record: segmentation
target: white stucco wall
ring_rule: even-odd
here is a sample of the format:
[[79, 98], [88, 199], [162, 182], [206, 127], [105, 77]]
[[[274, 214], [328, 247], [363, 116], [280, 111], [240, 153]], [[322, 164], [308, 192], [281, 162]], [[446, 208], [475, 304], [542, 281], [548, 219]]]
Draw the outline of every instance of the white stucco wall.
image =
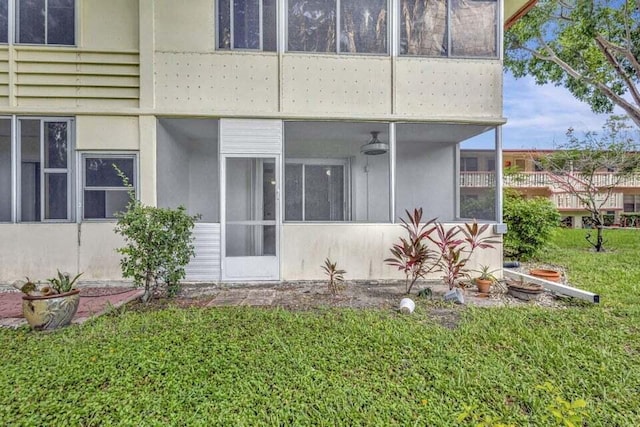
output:
[[[386, 225], [374, 224], [285, 224], [282, 228], [282, 256], [281, 263], [283, 280], [325, 280], [321, 266], [327, 257], [338, 263], [339, 267], [347, 271], [345, 278], [349, 280], [404, 279], [403, 275], [383, 262], [390, 256], [389, 250], [403, 233], [401, 226], [390, 224]], [[498, 248], [479, 251], [474, 254], [468, 266], [473, 269], [481, 264], [488, 265], [494, 270], [502, 267], [502, 249], [500, 245]], [[430, 278], [437, 278], [440, 274], [436, 273]], [[500, 239], [499, 235], [494, 238]]]

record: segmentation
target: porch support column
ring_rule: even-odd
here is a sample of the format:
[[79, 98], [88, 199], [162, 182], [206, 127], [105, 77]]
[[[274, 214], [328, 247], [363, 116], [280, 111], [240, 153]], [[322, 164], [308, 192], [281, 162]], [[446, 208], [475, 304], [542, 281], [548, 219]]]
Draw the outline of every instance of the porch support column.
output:
[[390, 179], [389, 198], [390, 220], [392, 224], [396, 222], [395, 214], [396, 210], [396, 123], [392, 121], [389, 125], [389, 145]]
[[495, 161], [496, 165], [495, 169], [496, 189], [496, 203], [495, 207], [496, 211], [496, 220], [498, 224], [503, 224], [503, 165], [502, 142], [502, 126], [497, 126], [495, 129]]
[[140, 200], [145, 204], [152, 206], [157, 206], [157, 149], [156, 126], [156, 117], [151, 115], [139, 116], [140, 142], [139, 167], [139, 180]]

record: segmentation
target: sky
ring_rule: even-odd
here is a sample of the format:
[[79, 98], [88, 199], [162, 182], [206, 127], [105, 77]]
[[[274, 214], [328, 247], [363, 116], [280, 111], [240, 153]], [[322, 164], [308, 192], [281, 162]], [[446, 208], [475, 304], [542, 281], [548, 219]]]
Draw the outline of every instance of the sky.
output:
[[592, 112], [587, 104], [574, 98], [572, 94], [562, 86], [546, 85], [536, 85], [534, 80], [528, 76], [517, 80], [507, 72], [504, 77], [504, 116], [509, 120], [503, 128], [503, 149], [523, 149], [528, 150], [535, 149], [554, 148], [554, 145], [566, 141], [565, 134], [568, 128], [572, 127], [580, 134], [587, 131], [600, 131], [608, 116], [607, 114], [596, 114]]
[[[503, 114], [507, 121], [503, 128], [503, 148], [525, 150], [556, 148], [557, 144], [566, 142], [566, 132], [571, 126], [579, 136], [588, 131], [601, 131], [603, 125], [610, 115], [593, 113], [587, 104], [578, 100], [566, 89], [562, 86], [546, 85], [537, 85], [533, 78], [526, 76], [517, 80], [509, 73], [505, 73], [503, 82], [504, 98]], [[493, 132], [487, 132], [479, 136], [466, 141], [462, 143], [462, 149], [493, 149], [495, 143]], [[622, 114], [622, 110], [616, 109], [614, 114]]]

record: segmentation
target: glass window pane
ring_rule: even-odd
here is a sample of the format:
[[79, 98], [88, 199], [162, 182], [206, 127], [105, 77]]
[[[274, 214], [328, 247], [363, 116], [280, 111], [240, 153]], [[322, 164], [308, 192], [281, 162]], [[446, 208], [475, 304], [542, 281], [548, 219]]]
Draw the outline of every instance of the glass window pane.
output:
[[18, 31], [17, 36], [19, 43], [45, 44], [45, 0], [18, 0]]
[[231, 46], [231, 35], [230, 0], [220, 0], [217, 2], [218, 8], [218, 48], [223, 49], [229, 49]]
[[309, 221], [344, 221], [344, 168], [340, 166], [305, 165], [305, 219]]
[[277, 15], [276, 0], [263, 0], [263, 51], [277, 51]]
[[260, 11], [259, 0], [234, 0], [234, 17], [233, 21], [234, 31], [234, 48], [243, 49], [260, 49]]
[[228, 224], [226, 227], [226, 257], [253, 256], [276, 256], [276, 226], [272, 225], [262, 226], [264, 225], [248, 225]]
[[354, 53], [358, 52], [367, 53], [387, 53], [387, 0], [342, 0], [340, 4], [341, 20], [340, 51], [345, 52]]
[[0, 0], [0, 43], [8, 43], [8, 0]]
[[12, 168], [11, 157], [12, 153], [11, 146], [11, 120], [7, 119], [0, 119], [0, 222], [4, 222], [11, 221], [12, 191]]
[[67, 122], [45, 122], [44, 128], [45, 134], [45, 168], [57, 168], [66, 169], [68, 164], [68, 141]]
[[288, 3], [288, 51], [319, 52], [336, 52], [336, 4], [335, 0], [290, 0]]
[[294, 221], [299, 221], [303, 220], [302, 207], [302, 197], [303, 189], [302, 185], [303, 181], [303, 166], [300, 164], [287, 164], [285, 167], [285, 220]]
[[447, 0], [435, 0], [427, 2], [406, 0], [402, 0], [400, 14], [401, 14], [400, 21], [401, 37], [400, 42], [400, 53], [404, 55], [413, 55], [436, 56], [447, 55]]
[[21, 221], [40, 221], [40, 193], [41, 182], [40, 175], [41, 171], [40, 156], [40, 120], [20, 120], [20, 149], [21, 165], [20, 177], [21, 209]]
[[110, 219], [115, 218], [115, 214], [125, 210], [130, 199], [127, 191], [117, 190], [108, 190], [104, 191], [92, 190], [84, 190], [84, 219]]
[[128, 180], [130, 185], [135, 186], [134, 167], [134, 159], [130, 158], [85, 158], [85, 183], [86, 187], [126, 187], [118, 174], [117, 169], [124, 173]]
[[67, 196], [68, 191], [67, 186], [67, 173], [45, 173], [45, 219], [67, 219], [68, 215]]
[[74, 6], [75, 0], [48, 0], [47, 19], [47, 44], [70, 45], [75, 45], [75, 13]]
[[497, 1], [493, 0], [451, 0], [451, 26], [452, 55], [458, 56], [485, 57], [497, 56]]

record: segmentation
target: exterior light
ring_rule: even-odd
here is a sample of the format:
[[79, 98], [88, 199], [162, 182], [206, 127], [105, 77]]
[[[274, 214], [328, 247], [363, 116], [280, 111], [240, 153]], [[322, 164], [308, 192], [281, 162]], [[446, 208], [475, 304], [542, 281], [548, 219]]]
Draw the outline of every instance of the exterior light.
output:
[[369, 155], [377, 155], [386, 154], [389, 149], [389, 145], [380, 141], [378, 138], [378, 134], [381, 132], [375, 131], [371, 132], [372, 137], [370, 141], [366, 144], [362, 146], [360, 150], [362, 154]]

